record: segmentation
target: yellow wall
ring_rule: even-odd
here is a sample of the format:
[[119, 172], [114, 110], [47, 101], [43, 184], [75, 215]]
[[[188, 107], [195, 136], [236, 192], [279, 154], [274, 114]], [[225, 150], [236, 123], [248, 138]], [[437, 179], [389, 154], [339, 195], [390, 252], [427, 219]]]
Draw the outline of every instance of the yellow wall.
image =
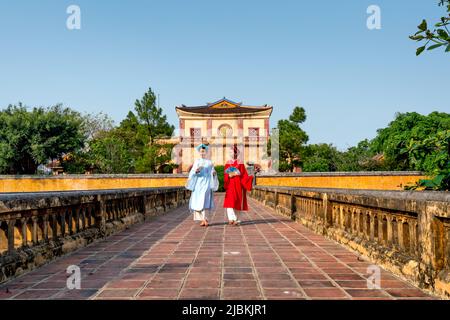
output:
[[190, 136], [190, 129], [193, 128], [201, 128], [201, 135], [204, 137], [208, 136], [207, 135], [207, 121], [206, 117], [205, 119], [186, 119], [185, 122], [185, 128], [184, 135], [188, 137]]
[[413, 184], [420, 179], [425, 179], [425, 176], [417, 175], [413, 174], [409, 175], [350, 175], [338, 176], [334, 175], [326, 176], [314, 176], [272, 177], [257, 177], [257, 185], [266, 186], [289, 186], [300, 187], [323, 188], [363, 189], [382, 190], [403, 190], [403, 186], [410, 184]]
[[86, 190], [113, 189], [139, 188], [160, 187], [185, 186], [186, 178], [181, 176], [167, 178], [159, 176], [151, 177], [132, 177], [110, 178], [90, 176], [91, 177], [76, 176], [72, 177], [68, 176], [60, 177], [36, 178], [32, 177], [10, 178], [0, 178], [0, 193], [11, 192], [30, 192], [53, 191]]
[[244, 118], [243, 123], [244, 136], [248, 136], [249, 132], [249, 127], [255, 127], [260, 128], [259, 132], [260, 136], [265, 136], [265, 129], [264, 131], [265, 120], [263, 119], [245, 119]]
[[[48, 177], [44, 178], [40, 177], [10, 177], [6, 176], [0, 177], [0, 193], [15, 192], [65, 191], [74, 190], [122, 189], [130, 188], [168, 187], [173, 186], [184, 186], [186, 181], [186, 177], [181, 175], [134, 175], [125, 175], [111, 176], [93, 175], [87, 176], [77, 175], [69, 176]], [[379, 190], [402, 190], [401, 185], [411, 184], [418, 180], [427, 177], [417, 174], [412, 173], [409, 175], [350, 175], [294, 176], [290, 177], [272, 176], [261, 176], [257, 177], [257, 185], [268, 186], [287, 186], [320, 188], [368, 189]]]
[[[213, 119], [212, 122], [212, 133], [211, 133], [213, 137], [218, 136], [218, 128], [223, 124], [227, 124], [231, 126], [233, 134], [233, 136], [238, 136], [238, 119], [224, 118], [222, 119]], [[206, 123], [206, 118], [205, 121]]]

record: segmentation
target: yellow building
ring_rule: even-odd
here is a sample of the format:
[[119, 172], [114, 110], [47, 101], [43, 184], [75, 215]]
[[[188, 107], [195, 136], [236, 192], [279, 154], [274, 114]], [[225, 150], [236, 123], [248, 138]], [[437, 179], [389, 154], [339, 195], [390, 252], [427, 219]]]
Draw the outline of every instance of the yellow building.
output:
[[209, 144], [210, 156], [215, 165], [224, 165], [229, 158], [229, 148], [236, 146], [240, 151], [240, 160], [246, 163], [252, 162], [261, 166], [263, 172], [270, 168], [270, 159], [266, 156], [267, 144], [269, 137], [269, 122], [273, 107], [268, 105], [258, 106], [245, 105], [223, 98], [218, 101], [201, 106], [177, 106], [176, 111], [178, 115], [180, 131], [178, 144], [175, 153], [174, 161], [179, 164], [178, 173], [186, 173], [197, 155], [194, 147], [203, 142]]

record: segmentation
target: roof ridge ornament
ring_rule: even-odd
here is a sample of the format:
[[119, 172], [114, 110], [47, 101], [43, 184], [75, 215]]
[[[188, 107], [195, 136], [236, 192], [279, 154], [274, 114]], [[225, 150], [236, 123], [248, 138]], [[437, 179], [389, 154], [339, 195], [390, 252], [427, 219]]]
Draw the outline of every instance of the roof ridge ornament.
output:
[[242, 102], [238, 103], [226, 98], [227, 97], [223, 97], [223, 98], [211, 103], [207, 103], [206, 105], [207, 107], [218, 108], [227, 108], [240, 107], [242, 104]]

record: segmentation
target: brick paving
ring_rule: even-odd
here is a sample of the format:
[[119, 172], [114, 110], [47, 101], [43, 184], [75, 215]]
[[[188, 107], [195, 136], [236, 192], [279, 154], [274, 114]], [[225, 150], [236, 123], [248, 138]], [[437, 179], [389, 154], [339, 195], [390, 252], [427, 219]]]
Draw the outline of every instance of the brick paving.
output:
[[[217, 209], [211, 213], [210, 226], [206, 228], [194, 223], [185, 206], [92, 244], [0, 286], [0, 299], [201, 299], [243, 299], [247, 300], [268, 299], [436, 299], [417, 288], [399, 279], [387, 271], [381, 270], [381, 289], [367, 289], [367, 267], [371, 264], [342, 246], [315, 233], [251, 199], [249, 203], [251, 211], [240, 216], [242, 226], [230, 226], [225, 223], [226, 217], [222, 204], [224, 194], [216, 194], [215, 199]], [[69, 275], [66, 271], [69, 265], [78, 265], [81, 271], [81, 289], [68, 290], [66, 283]]]

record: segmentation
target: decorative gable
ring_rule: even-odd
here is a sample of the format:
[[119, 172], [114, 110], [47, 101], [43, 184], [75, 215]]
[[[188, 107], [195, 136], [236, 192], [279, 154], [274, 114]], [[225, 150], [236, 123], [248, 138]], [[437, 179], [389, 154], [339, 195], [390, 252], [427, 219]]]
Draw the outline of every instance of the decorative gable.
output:
[[241, 106], [242, 103], [237, 103], [227, 99], [225, 97], [222, 99], [212, 103], [208, 103], [207, 105], [209, 108], [218, 109], [223, 109], [236, 108], [240, 106]]

